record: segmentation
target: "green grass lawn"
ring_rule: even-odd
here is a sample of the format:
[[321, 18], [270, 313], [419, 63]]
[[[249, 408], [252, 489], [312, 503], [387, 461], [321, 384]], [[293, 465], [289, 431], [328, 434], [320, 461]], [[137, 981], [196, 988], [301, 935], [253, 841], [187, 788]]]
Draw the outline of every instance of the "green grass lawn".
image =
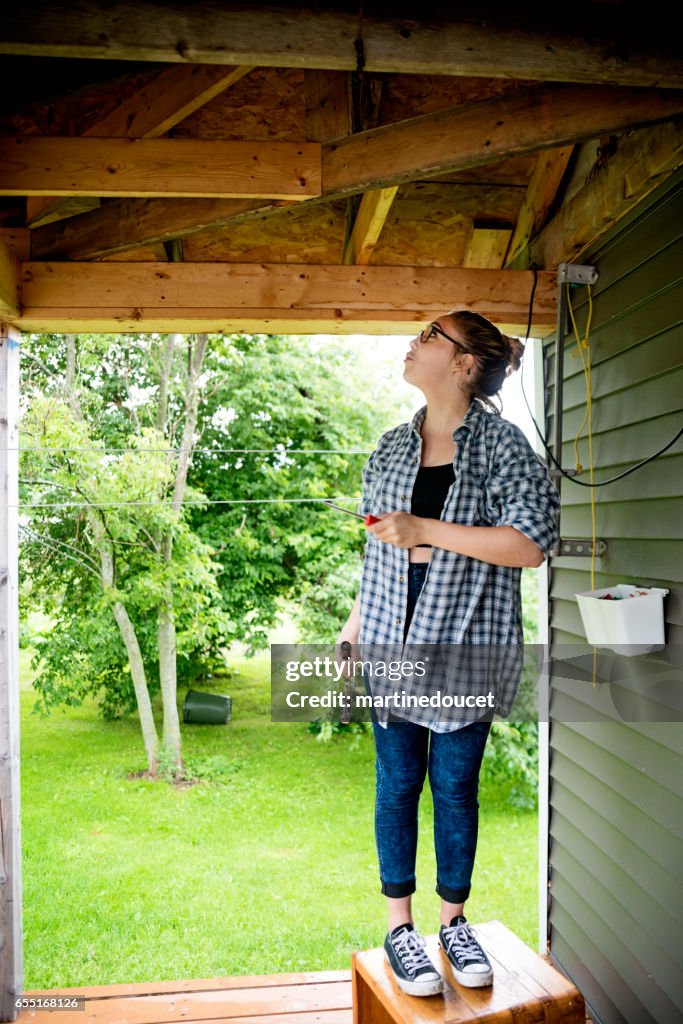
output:
[[[34, 703], [28, 651], [21, 651], [24, 989], [350, 967], [351, 951], [381, 944], [386, 930], [384, 898], [380, 893], [373, 834], [374, 758], [372, 734], [336, 737], [324, 745], [303, 725], [269, 721], [269, 655], [238, 662], [240, 673], [223, 687], [233, 698], [233, 720], [227, 725], [183, 725], [184, 754], [190, 765], [210, 766], [219, 780], [183, 788], [127, 776], [146, 765], [137, 720], [108, 723], [98, 717], [95, 703], [58, 710], [45, 720], [30, 713]], [[535, 949], [537, 940], [537, 813], [509, 808], [482, 786], [477, 861], [466, 912], [471, 923], [498, 918]], [[439, 927], [428, 786], [421, 802], [421, 830], [415, 912], [417, 927], [429, 934]]]

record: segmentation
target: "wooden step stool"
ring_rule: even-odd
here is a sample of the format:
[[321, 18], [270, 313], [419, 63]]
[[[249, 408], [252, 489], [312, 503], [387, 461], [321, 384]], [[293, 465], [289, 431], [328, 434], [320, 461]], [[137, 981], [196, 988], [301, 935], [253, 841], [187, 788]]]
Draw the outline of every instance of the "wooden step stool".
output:
[[352, 956], [352, 977], [354, 1024], [458, 1024], [475, 1021], [480, 1024], [586, 1024], [584, 999], [576, 987], [561, 972], [535, 952], [499, 921], [494, 920], [474, 927], [475, 932], [490, 960], [494, 971], [493, 985], [480, 988], [467, 988], [458, 983], [451, 972], [449, 961], [439, 947], [436, 935], [426, 937], [427, 952], [446, 982], [441, 995], [418, 997], [405, 994], [397, 986], [382, 947], [357, 953]]

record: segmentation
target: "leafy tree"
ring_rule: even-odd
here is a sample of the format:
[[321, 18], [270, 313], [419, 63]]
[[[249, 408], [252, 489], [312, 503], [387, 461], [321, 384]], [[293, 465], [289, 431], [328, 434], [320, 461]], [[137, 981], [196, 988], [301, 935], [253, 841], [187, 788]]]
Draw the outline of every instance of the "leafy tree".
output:
[[[28, 581], [27, 598], [50, 612], [54, 627], [36, 640], [38, 708], [99, 694], [102, 713], [114, 717], [137, 707], [151, 774], [161, 762], [182, 769], [176, 682], [219, 657], [232, 640], [243, 639], [253, 650], [265, 644], [281, 596], [311, 598], [331, 579], [340, 581], [336, 604], [318, 600], [320, 639], [349, 603], [364, 536], [359, 522], [319, 503], [321, 498], [357, 494], [364, 455], [348, 456], [347, 449], [372, 447], [379, 432], [396, 419], [396, 403], [368, 384], [372, 368], [366, 363], [355, 379], [339, 343], [313, 345], [301, 339], [256, 336], [196, 336], [45, 336], [31, 337], [26, 385], [23, 393], [21, 485], [26, 514], [22, 517], [21, 574]], [[152, 712], [152, 697], [162, 690], [163, 733], [160, 745]], [[226, 452], [225, 448], [269, 449], [268, 453]]]
[[241, 336], [209, 351], [205, 367], [217, 383], [200, 411], [202, 443], [190, 471], [190, 482], [213, 500], [254, 502], [211, 506], [191, 512], [192, 522], [201, 538], [212, 545], [224, 570], [220, 577], [224, 608], [236, 624], [235, 635], [252, 652], [266, 646], [283, 598], [293, 599], [305, 642], [332, 642], [350, 609], [356, 593], [366, 535], [360, 521], [321, 504], [320, 498], [354, 498], [339, 503], [356, 510], [363, 464], [381, 433], [404, 417], [407, 409], [393, 396], [391, 384], [347, 338], [315, 345], [296, 337]]
[[[49, 360], [29, 356], [47, 379], [29, 389], [22, 429], [32, 440], [22, 455], [22, 485], [33, 487], [20, 555], [32, 582], [32, 594], [56, 615], [56, 640], [43, 638], [38, 645], [38, 661], [43, 665], [35, 683], [45, 708], [62, 700], [77, 701], [89, 692], [106, 691], [102, 709], [109, 714], [136, 703], [151, 774], [155, 774], [160, 757], [177, 772], [183, 768], [176, 696], [176, 656], [178, 648], [195, 650], [225, 634], [229, 621], [215, 611], [218, 595], [210, 546], [203, 544], [187, 525], [182, 504], [186, 493], [187, 453], [170, 451], [168, 394], [179, 337], [167, 338], [162, 362], [149, 361], [156, 376], [155, 426], [143, 424], [132, 381], [144, 377], [144, 344], [134, 344], [117, 375], [112, 339], [88, 338], [83, 345], [68, 335], [63, 352], [52, 353], [49, 339], [43, 341]], [[198, 380], [207, 337], [201, 336], [188, 342], [186, 367], [181, 375], [184, 404], [180, 434], [185, 441], [195, 433], [199, 395]], [[152, 712], [148, 657], [151, 647], [156, 651], [156, 674], [163, 702], [163, 731], [161, 749]], [[110, 438], [121, 430], [115, 410], [127, 410], [130, 423], [122, 450], [112, 453]], [[131, 676], [129, 686], [121, 677], [126, 668]], [[92, 642], [98, 634], [103, 647]], [[101, 394], [96, 387], [106, 379]]]

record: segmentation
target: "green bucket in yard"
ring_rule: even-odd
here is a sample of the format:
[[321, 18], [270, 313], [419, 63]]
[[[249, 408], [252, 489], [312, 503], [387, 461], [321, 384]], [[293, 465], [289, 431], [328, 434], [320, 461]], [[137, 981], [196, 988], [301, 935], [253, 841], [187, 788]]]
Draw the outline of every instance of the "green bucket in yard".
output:
[[183, 707], [183, 719], [184, 723], [203, 724], [225, 724], [231, 719], [232, 699], [228, 696], [208, 693], [203, 691], [188, 690]]

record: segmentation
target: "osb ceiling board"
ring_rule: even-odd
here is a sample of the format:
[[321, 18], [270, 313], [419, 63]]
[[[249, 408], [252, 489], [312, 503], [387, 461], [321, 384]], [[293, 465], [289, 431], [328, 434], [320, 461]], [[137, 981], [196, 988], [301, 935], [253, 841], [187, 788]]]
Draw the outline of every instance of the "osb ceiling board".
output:
[[513, 227], [524, 196], [524, 190], [495, 187], [484, 188], [471, 185], [436, 185], [432, 183], [409, 183], [399, 191], [370, 260], [371, 265], [462, 266], [469, 242], [474, 220], [488, 220], [508, 224]]
[[284, 210], [271, 217], [254, 219], [218, 230], [189, 235], [183, 242], [183, 257], [188, 261], [303, 263], [338, 264], [341, 260], [346, 218], [346, 202], [342, 200], [331, 204], [316, 204]]
[[138, 91], [168, 65], [149, 64], [143, 72], [133, 76], [124, 76], [95, 85], [86, 86], [72, 94], [60, 96], [59, 73], [56, 67], [53, 86], [54, 98], [50, 102], [33, 104], [25, 109], [0, 116], [0, 135], [78, 136], [109, 114]]
[[434, 113], [464, 104], [507, 94], [536, 83], [507, 79], [497, 79], [428, 75], [387, 74], [378, 76], [382, 81], [382, 86], [379, 117], [379, 124], [388, 124], [411, 117]]
[[260, 140], [305, 141], [305, 121], [303, 71], [296, 69], [268, 68], [254, 68], [245, 76], [179, 124], [169, 133], [169, 137], [235, 140]]

